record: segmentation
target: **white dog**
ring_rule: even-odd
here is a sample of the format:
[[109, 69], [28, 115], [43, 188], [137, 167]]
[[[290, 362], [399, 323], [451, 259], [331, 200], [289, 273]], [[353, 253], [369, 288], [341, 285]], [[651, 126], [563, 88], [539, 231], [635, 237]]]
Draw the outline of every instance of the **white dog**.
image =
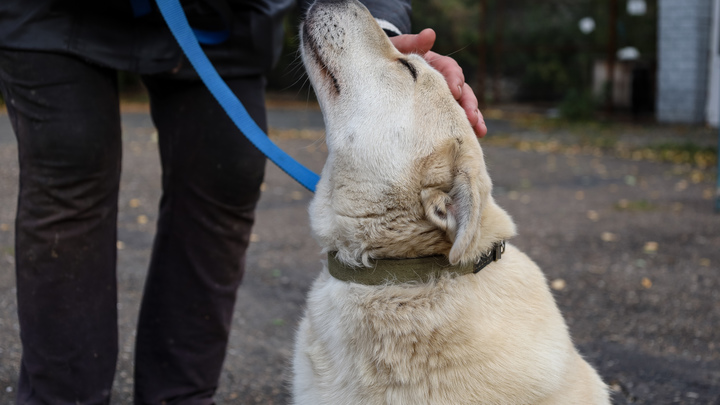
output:
[[577, 352], [540, 269], [515, 246], [503, 244], [516, 233], [512, 220], [494, 201], [482, 151], [462, 108], [455, 102], [442, 75], [430, 67], [420, 56], [399, 54], [367, 10], [356, 0], [317, 1], [310, 9], [301, 31], [303, 60], [320, 101], [326, 124], [329, 155], [310, 210], [313, 233], [328, 255], [328, 262], [309, 292], [306, 314], [298, 330], [293, 365], [293, 392], [295, 404], [409, 405], [428, 404], [557, 404], [580, 405], [609, 403], [607, 389], [595, 371]]

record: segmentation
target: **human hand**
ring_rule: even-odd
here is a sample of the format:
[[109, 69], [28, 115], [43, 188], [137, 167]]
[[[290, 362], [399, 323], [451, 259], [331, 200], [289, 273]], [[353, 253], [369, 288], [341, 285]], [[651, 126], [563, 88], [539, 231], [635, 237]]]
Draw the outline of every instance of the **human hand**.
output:
[[403, 53], [416, 53], [422, 55], [427, 62], [444, 76], [454, 97], [465, 111], [468, 118], [477, 137], [481, 138], [485, 136], [487, 132], [487, 128], [483, 117], [478, 108], [478, 100], [470, 86], [466, 83], [462, 69], [455, 60], [449, 57], [438, 54], [430, 50], [434, 44], [436, 37], [435, 32], [431, 29], [425, 29], [418, 34], [406, 34], [388, 38], [398, 50]]

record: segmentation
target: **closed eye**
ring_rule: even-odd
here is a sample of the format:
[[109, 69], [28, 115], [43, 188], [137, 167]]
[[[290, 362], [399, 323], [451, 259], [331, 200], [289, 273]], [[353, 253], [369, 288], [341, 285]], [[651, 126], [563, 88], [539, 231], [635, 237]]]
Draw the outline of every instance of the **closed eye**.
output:
[[401, 58], [397, 60], [404, 65], [410, 72], [412, 76], [414, 81], [417, 81], [417, 77], [418, 73], [414, 65], [413, 65], [407, 60]]

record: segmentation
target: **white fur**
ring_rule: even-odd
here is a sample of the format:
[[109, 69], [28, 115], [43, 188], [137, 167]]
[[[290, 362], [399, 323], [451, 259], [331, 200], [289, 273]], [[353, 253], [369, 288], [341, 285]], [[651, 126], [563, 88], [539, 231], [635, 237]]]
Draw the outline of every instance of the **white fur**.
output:
[[[463, 111], [453, 98], [443, 77], [418, 56], [405, 56], [397, 52], [365, 8], [354, 0], [346, 2], [317, 2], [310, 10], [303, 29], [303, 58], [325, 115], [329, 155], [310, 209], [312, 229], [324, 251], [338, 251], [338, 259], [351, 265], [367, 265], [370, 258], [405, 258], [439, 254], [447, 255], [452, 263], [475, 261], [497, 241], [511, 238], [516, 231], [511, 219], [494, 201], [481, 150]], [[309, 292], [306, 314], [298, 329], [293, 366], [293, 395], [295, 404], [609, 404], [607, 390], [597, 374], [577, 353], [540, 269], [526, 256], [510, 244], [502, 258], [475, 275], [452, 277], [447, 275], [427, 283], [369, 286], [337, 281], [324, 268]], [[417, 74], [416, 80], [400, 59], [407, 59]]]

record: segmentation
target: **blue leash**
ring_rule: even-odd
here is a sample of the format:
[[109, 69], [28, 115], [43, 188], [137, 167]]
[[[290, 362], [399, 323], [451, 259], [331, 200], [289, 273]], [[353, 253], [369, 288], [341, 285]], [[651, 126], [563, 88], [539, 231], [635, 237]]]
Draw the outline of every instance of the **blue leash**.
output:
[[181, 48], [203, 82], [219, 103], [227, 114], [249, 141], [274, 163], [299, 183], [312, 192], [315, 192], [316, 185], [319, 180], [319, 176], [302, 165], [275, 145], [251, 118], [242, 104], [219, 75], [201, 48], [195, 33], [189, 24], [179, 0], [156, 0], [159, 10]]

